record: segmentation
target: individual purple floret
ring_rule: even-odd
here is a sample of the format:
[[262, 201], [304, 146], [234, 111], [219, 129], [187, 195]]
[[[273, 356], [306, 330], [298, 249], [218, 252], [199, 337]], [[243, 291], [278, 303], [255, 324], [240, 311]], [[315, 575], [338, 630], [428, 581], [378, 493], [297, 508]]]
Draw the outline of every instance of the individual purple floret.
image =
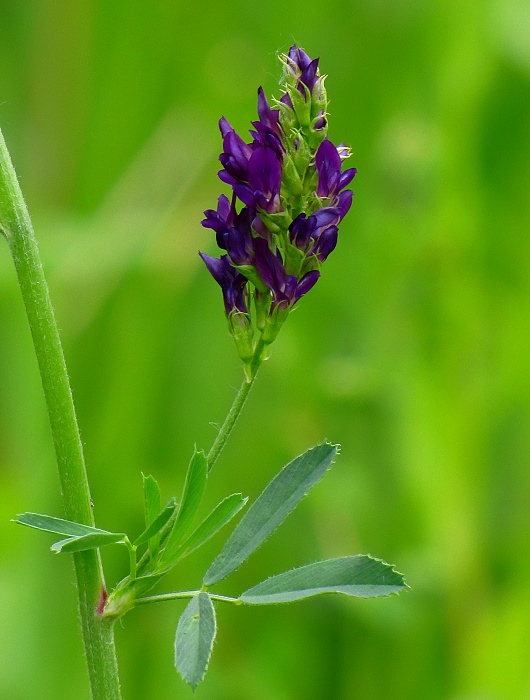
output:
[[201, 222], [204, 227], [213, 229], [216, 233], [217, 244], [221, 248], [225, 248], [224, 241], [225, 234], [234, 223], [235, 213], [235, 208], [224, 194], [221, 194], [218, 199], [218, 205], [217, 210], [206, 210], [204, 214], [206, 218]]
[[307, 253], [308, 257], [315, 254], [320, 262], [324, 262], [336, 246], [338, 234], [338, 224], [341, 219], [341, 210], [337, 207], [326, 207], [318, 210], [308, 217], [303, 212], [294, 220], [289, 228], [290, 241], [300, 250]]
[[317, 196], [335, 199], [336, 195], [350, 183], [357, 172], [356, 168], [352, 168], [342, 172], [342, 161], [338, 149], [326, 138], [320, 145], [316, 153], [315, 162], [318, 175], [318, 179]]
[[277, 250], [276, 256], [270, 249], [267, 242], [263, 239], [257, 239], [255, 243], [256, 261], [256, 267], [263, 281], [271, 291], [273, 296], [271, 307], [272, 311], [277, 306], [282, 309], [291, 307], [306, 293], [315, 285], [320, 275], [318, 271], [314, 270], [307, 273], [299, 281], [295, 275], [287, 275], [281, 255]]
[[246, 277], [238, 272], [231, 264], [227, 255], [222, 255], [220, 259], [212, 257], [203, 253], [199, 253], [205, 264], [211, 274], [221, 287], [223, 294], [226, 314], [228, 315], [235, 311], [241, 312], [245, 314], [248, 313], [245, 297], [246, 287], [248, 281]]
[[238, 182], [232, 185], [234, 192], [241, 201], [248, 206], [270, 213], [278, 212], [280, 208], [280, 190], [282, 173], [281, 164], [274, 149], [263, 146], [256, 146], [248, 162], [247, 184]]
[[255, 126], [260, 125], [271, 132], [275, 135], [282, 150], [284, 149], [281, 143], [282, 135], [279, 123], [279, 113], [277, 109], [271, 109], [262, 87], [258, 87], [258, 112], [259, 122], [251, 122]]

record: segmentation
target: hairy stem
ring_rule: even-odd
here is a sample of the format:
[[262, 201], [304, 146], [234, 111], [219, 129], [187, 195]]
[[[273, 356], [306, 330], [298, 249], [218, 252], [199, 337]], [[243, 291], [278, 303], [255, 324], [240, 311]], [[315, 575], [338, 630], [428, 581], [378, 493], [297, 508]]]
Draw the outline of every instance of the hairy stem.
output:
[[217, 460], [228, 439], [233, 428], [241, 412], [256, 378], [258, 370], [263, 360], [263, 354], [268, 346], [260, 340], [257, 344], [249, 369], [249, 376], [246, 376], [241, 386], [210, 450], [207, 456], [208, 464], [208, 471], [210, 471]]
[[[30, 219], [4, 139], [0, 130], [0, 230], [7, 239], [14, 262], [32, 336], [46, 402], [55, 449], [66, 518], [87, 525], [94, 525], [90, 501], [90, 496], [82, 446], [62, 348], [47, 285]], [[117, 700], [121, 698], [112, 624], [100, 618], [98, 611], [107, 596], [98, 549], [73, 554], [78, 594], [82, 632], [93, 700]]]
[[[138, 598], [135, 601], [135, 605], [142, 605], [180, 599], [188, 599], [193, 597], [201, 592], [199, 589], [194, 591], [183, 591]], [[240, 606], [243, 603], [237, 598], [209, 593], [211, 599], [219, 601], [232, 603]]]

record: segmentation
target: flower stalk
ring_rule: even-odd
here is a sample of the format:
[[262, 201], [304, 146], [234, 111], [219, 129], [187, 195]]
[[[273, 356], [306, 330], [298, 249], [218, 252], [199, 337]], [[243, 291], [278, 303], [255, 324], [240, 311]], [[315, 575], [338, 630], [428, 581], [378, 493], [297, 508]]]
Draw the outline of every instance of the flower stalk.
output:
[[[64, 507], [65, 517], [70, 520], [89, 525], [94, 525], [89, 488], [82, 446], [62, 347], [45, 277], [29, 214], [3, 136], [0, 130], [0, 230], [6, 238], [13, 258], [31, 332], [43, 388], [56, 455]], [[99, 617], [97, 610], [107, 593], [98, 549], [76, 552], [73, 556], [83, 640], [87, 661], [93, 700], [120, 700], [121, 696], [112, 623]]]

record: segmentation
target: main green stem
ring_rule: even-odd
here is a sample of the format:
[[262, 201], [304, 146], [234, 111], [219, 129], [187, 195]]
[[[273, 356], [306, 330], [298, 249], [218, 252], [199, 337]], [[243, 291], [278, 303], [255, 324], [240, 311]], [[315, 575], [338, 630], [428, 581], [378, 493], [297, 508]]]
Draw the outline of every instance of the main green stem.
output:
[[[64, 357], [47, 285], [29, 215], [3, 136], [0, 130], [0, 232], [6, 236], [14, 262], [33, 340], [45, 397], [55, 449], [66, 518], [89, 525], [94, 524], [83, 451]], [[121, 700], [117, 661], [115, 652], [113, 624], [98, 615], [97, 608], [107, 594], [98, 549], [73, 554], [83, 638], [93, 700]]]

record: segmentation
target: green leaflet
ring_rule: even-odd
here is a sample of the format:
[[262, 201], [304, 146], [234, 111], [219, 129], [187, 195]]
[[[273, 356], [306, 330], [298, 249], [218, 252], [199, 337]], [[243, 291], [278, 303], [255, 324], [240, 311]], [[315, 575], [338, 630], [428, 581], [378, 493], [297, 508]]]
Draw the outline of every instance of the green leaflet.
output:
[[248, 499], [243, 497], [241, 493], [237, 493], [229, 496], [219, 503], [181, 546], [176, 551], [173, 560], [168, 564], [168, 568], [172, 567], [178, 559], [182, 558], [201, 546], [214, 535], [226, 524], [233, 518], [246, 503]]
[[[161, 511], [161, 501], [159, 485], [152, 475], [146, 476], [142, 474], [143, 479], [144, 505], [146, 529], [150, 526]], [[152, 559], [156, 560], [159, 551], [160, 543], [160, 537], [158, 532], [154, 533], [149, 542], [149, 549]]]
[[384, 596], [399, 592], [407, 587], [402, 575], [394, 570], [392, 566], [369, 555], [355, 555], [320, 561], [293, 569], [271, 577], [242, 593], [239, 598], [243, 603], [257, 605], [287, 603], [325, 593], [339, 593], [359, 597], [369, 597]]
[[324, 474], [331, 464], [339, 448], [326, 442], [307, 451], [285, 466], [273, 479], [250, 507], [229, 538], [221, 552], [204, 575], [203, 585], [210, 586], [225, 578], [243, 563], [282, 522], [311, 488]]
[[187, 472], [181, 501], [177, 516], [161, 557], [161, 568], [165, 568], [174, 559], [174, 555], [187, 531], [196, 512], [200, 504], [204, 492], [207, 475], [207, 458], [203, 451], [197, 452], [196, 450], [190, 462]]
[[56, 534], [66, 535], [70, 537], [76, 537], [96, 533], [107, 533], [107, 531], [97, 528], [79, 523], [51, 516], [28, 512], [17, 515], [14, 521], [21, 524], [38, 529]]
[[87, 550], [97, 548], [106, 545], [119, 543], [124, 544], [126, 535], [122, 533], [96, 532], [79, 537], [75, 537], [64, 539], [55, 543], [51, 546], [51, 550], [57, 553], [67, 553]]
[[145, 517], [146, 527], [149, 526], [161, 510], [161, 501], [159, 485], [152, 475], [146, 476], [142, 474], [143, 481]]
[[137, 547], [157, 535], [170, 519], [176, 507], [176, 501], [173, 497], [167, 505], [154, 519], [132, 544]]
[[211, 654], [216, 632], [216, 620], [214, 607], [208, 593], [203, 591], [192, 598], [186, 607], [179, 620], [176, 632], [175, 645], [175, 664], [178, 671], [187, 683], [194, 689], [205, 675]]
[[17, 515], [15, 522], [55, 534], [67, 535], [68, 537], [53, 544], [51, 548], [55, 553], [81, 551], [95, 548], [109, 544], [124, 543], [126, 535], [122, 533], [114, 533], [97, 528], [51, 516], [27, 512]]

